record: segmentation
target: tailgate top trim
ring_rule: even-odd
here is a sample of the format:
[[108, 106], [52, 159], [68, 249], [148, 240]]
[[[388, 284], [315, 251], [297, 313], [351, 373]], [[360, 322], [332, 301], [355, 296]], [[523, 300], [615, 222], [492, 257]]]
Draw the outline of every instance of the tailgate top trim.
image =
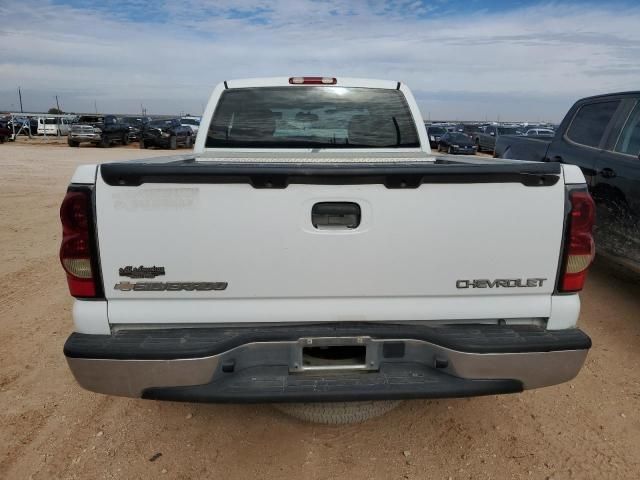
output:
[[213, 184], [247, 183], [256, 188], [285, 188], [291, 184], [353, 185], [362, 184], [382, 184], [389, 188], [416, 188], [423, 184], [498, 183], [520, 183], [526, 186], [553, 186], [560, 180], [561, 166], [557, 163], [544, 163], [482, 164], [456, 163], [439, 160], [434, 163], [418, 162], [377, 163], [261, 163], [197, 162], [193, 157], [170, 162], [119, 162], [100, 165], [100, 173], [105, 183], [111, 186], [139, 186], [146, 183]]

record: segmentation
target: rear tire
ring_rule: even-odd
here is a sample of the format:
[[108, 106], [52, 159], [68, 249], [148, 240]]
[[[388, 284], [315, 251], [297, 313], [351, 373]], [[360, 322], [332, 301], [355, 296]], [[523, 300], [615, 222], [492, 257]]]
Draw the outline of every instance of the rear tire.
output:
[[177, 137], [175, 136], [171, 136], [169, 140], [169, 149], [173, 150], [177, 149]]
[[380, 416], [396, 408], [402, 401], [370, 401], [354, 402], [298, 403], [278, 404], [274, 405], [275, 408], [288, 415], [307, 422], [335, 425], [340, 425], [358, 423]]
[[193, 136], [189, 135], [186, 140], [185, 143], [185, 147], [189, 149], [192, 148], [192, 137]]
[[129, 144], [129, 137], [128, 133], [124, 133], [122, 139], [122, 145], [124, 145], [125, 146]]
[[139, 147], [140, 149], [144, 149], [148, 148], [146, 143], [145, 143], [144, 139], [140, 139], [139, 142]]
[[482, 147], [481, 149], [480, 143], [478, 139], [477, 138], [475, 142], [476, 146], [476, 151], [479, 153], [483, 152], [482, 151]]
[[107, 148], [111, 146], [111, 144], [107, 137], [102, 137], [100, 141], [99, 146], [102, 148]]

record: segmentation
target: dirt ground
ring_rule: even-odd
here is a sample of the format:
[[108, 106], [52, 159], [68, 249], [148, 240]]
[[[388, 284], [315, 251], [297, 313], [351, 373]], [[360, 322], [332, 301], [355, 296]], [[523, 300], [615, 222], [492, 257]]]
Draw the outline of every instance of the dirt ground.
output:
[[71, 327], [71, 300], [57, 256], [60, 234], [58, 208], [73, 170], [79, 164], [171, 153], [142, 151], [136, 148], [72, 148], [57, 144], [29, 146], [23, 143], [0, 145], [0, 449], [0, 479], [214, 478], [219, 479], [301, 478], [310, 479], [591, 479], [638, 479], [640, 473], [640, 282], [599, 260], [593, 268], [582, 298], [581, 326], [591, 335], [595, 344], [579, 377], [567, 384], [515, 395], [435, 401], [409, 401], [390, 413], [360, 425], [332, 427], [303, 423], [288, 417], [266, 405], [246, 406], [180, 404], [107, 397], [82, 390], [72, 379], [61, 350]]

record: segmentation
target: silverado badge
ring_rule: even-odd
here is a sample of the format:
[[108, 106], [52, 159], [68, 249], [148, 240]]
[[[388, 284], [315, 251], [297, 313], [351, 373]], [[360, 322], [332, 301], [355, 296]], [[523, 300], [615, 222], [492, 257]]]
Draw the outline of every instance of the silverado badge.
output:
[[125, 292], [126, 291], [200, 291], [225, 290], [227, 287], [227, 282], [130, 282], [126, 281], [115, 284], [114, 289]]

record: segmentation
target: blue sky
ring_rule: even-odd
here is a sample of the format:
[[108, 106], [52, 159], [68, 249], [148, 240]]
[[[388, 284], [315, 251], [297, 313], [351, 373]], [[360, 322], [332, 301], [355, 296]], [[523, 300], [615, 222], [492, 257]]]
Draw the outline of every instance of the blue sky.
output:
[[[430, 18], [453, 15], [461, 11], [470, 12], [501, 12], [519, 9], [523, 7], [539, 4], [537, 0], [438, 0], [432, 1], [415, 0], [405, 1], [365, 2], [369, 9], [383, 15], [390, 13], [410, 13], [411, 17]], [[53, 4], [103, 12], [111, 16], [136, 22], [152, 24], [172, 24], [172, 18], [168, 9], [156, 8], [161, 2], [150, 0], [131, 1], [127, 0], [112, 0], [108, 1], [92, 0], [53, 0]], [[260, 24], [272, 24], [272, 14], [278, 10], [272, 7], [271, 2], [199, 2], [198, 13], [232, 19], [244, 19]], [[337, 16], [348, 15], [350, 11], [356, 12], [351, 2], [333, 2], [320, 0], [316, 3], [325, 5], [330, 14]]]
[[136, 113], [143, 104], [149, 113], [200, 113], [214, 84], [228, 78], [309, 74], [382, 78], [403, 81], [412, 88], [425, 117], [458, 119], [559, 120], [571, 103], [584, 95], [640, 88], [640, 4], [636, 1], [594, 2], [570, 2], [482, 0], [406, 0], [208, 0], [163, 1], [0, 0], [0, 41], [5, 46], [0, 61], [0, 109], [17, 109], [16, 86], [21, 85], [26, 110], [39, 110], [51, 107], [57, 94], [65, 111], [92, 111], [95, 101], [101, 111]]

